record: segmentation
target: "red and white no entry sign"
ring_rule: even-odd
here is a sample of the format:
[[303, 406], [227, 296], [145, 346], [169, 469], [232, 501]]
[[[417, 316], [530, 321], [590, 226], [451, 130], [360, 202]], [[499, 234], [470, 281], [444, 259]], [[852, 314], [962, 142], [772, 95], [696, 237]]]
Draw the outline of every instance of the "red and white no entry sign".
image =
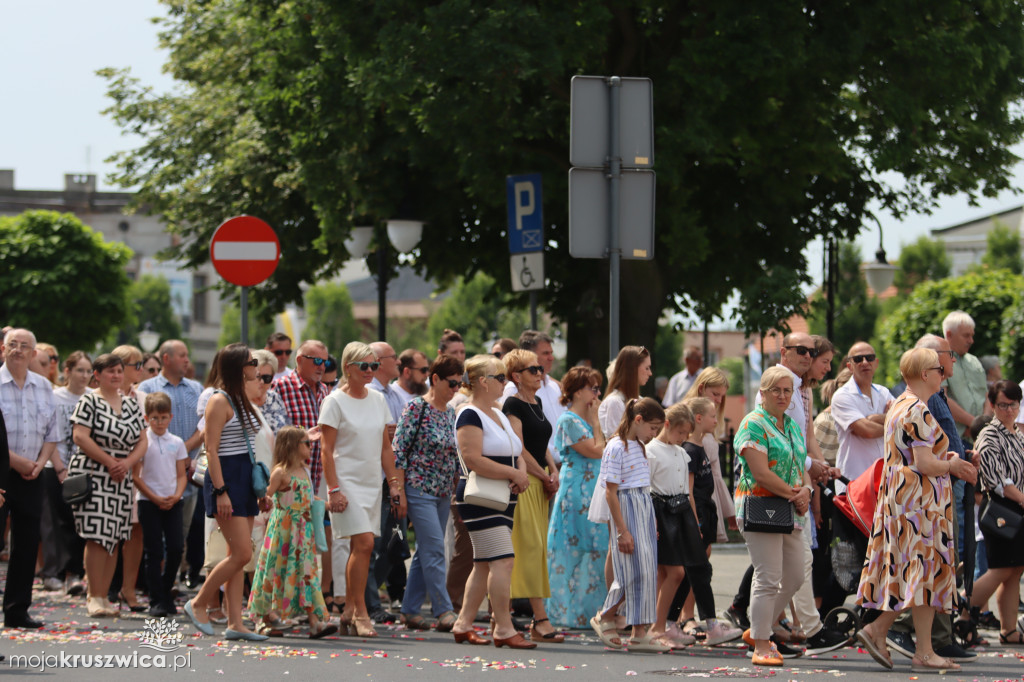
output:
[[240, 286], [253, 286], [262, 282], [272, 275], [280, 258], [280, 244], [277, 236], [272, 227], [258, 218], [246, 215], [229, 218], [217, 228], [211, 241], [211, 260], [216, 270], [225, 280]]

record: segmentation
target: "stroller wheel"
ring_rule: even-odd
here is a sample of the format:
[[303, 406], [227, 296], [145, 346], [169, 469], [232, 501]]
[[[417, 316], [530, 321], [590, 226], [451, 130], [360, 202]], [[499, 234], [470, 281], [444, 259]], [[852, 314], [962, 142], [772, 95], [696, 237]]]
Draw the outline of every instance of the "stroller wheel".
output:
[[976, 623], [972, 620], [955, 619], [953, 623], [953, 629], [954, 641], [963, 648], [967, 649], [977, 645], [979, 637]]
[[823, 627], [840, 633], [850, 638], [854, 637], [861, 627], [861, 619], [854, 611], [845, 607], [841, 606], [833, 609], [827, 614], [823, 621]]

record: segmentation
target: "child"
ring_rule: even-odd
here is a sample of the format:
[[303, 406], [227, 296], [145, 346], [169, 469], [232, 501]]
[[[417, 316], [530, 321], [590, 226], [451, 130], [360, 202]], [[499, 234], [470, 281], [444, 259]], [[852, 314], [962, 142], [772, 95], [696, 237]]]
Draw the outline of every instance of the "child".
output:
[[706, 644], [711, 646], [738, 639], [743, 632], [717, 621], [711, 582], [711, 569], [698, 523], [693, 500], [689, 494], [695, 477], [689, 468], [691, 458], [681, 445], [690, 437], [695, 428], [695, 416], [685, 404], [679, 403], [667, 409], [665, 424], [658, 436], [647, 447], [653, 501], [658, 531], [658, 578], [657, 621], [650, 631], [667, 644], [677, 649], [695, 642], [693, 637], [680, 631], [674, 621], [666, 632], [665, 623], [671, 605], [684, 575], [689, 577], [701, 616], [707, 624]]
[[287, 425], [279, 431], [275, 439], [273, 466], [266, 496], [273, 497], [274, 502], [252, 583], [248, 607], [254, 620], [267, 622], [268, 618], [278, 613], [285, 618], [298, 615], [304, 611], [309, 617], [310, 638], [317, 639], [337, 632], [337, 625], [321, 622], [328, 617], [322, 593], [316, 561], [316, 550], [311, 508], [313, 496], [311, 481], [304, 465], [310, 456], [310, 439], [305, 429]]
[[169, 396], [161, 391], [147, 394], [144, 401], [145, 420], [148, 424], [147, 436], [148, 448], [143, 459], [133, 467], [133, 479], [137, 490], [138, 514], [143, 536], [146, 577], [150, 592], [149, 616], [157, 617], [173, 616], [178, 612], [171, 594], [183, 550], [183, 504], [181, 500], [186, 484], [186, 470], [189, 460], [184, 440], [168, 431], [172, 414], [172, 404]]
[[612, 524], [613, 534], [610, 539], [614, 580], [604, 602], [602, 612], [591, 618], [590, 624], [605, 645], [614, 648], [623, 648], [623, 643], [615, 634], [615, 615], [620, 609], [632, 631], [627, 647], [630, 651], [664, 652], [671, 648], [658, 641], [647, 629], [656, 619], [657, 540], [653, 506], [649, 492], [650, 472], [644, 447], [660, 430], [666, 416], [659, 402], [649, 398], [629, 400], [615, 436], [608, 442], [603, 453], [600, 477], [604, 484], [604, 494]]

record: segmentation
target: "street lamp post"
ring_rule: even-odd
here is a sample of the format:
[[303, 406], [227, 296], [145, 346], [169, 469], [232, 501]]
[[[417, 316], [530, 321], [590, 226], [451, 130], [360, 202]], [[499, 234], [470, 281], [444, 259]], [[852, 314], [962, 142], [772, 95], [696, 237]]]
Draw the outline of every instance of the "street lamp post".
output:
[[388, 241], [399, 253], [407, 253], [413, 250], [420, 241], [424, 223], [420, 221], [394, 219], [386, 221], [386, 236], [385, 240], [385, 225], [379, 224], [374, 227], [354, 227], [345, 243], [346, 249], [353, 258], [364, 258], [369, 251], [371, 237], [375, 241], [377, 258], [378, 314], [378, 341], [385, 341], [387, 320], [386, 303], [389, 267], [387, 257]]
[[152, 353], [156, 348], [160, 338], [158, 333], [152, 329], [150, 322], [146, 322], [144, 329], [138, 333], [138, 337], [139, 343], [143, 351], [147, 353]]

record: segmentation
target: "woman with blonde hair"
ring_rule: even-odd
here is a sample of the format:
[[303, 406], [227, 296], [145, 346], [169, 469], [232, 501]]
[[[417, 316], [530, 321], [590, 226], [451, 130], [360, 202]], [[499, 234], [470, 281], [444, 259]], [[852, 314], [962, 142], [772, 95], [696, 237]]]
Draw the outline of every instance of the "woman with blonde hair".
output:
[[456, 501], [472, 541], [474, 565], [465, 587], [461, 610], [452, 630], [456, 642], [483, 646], [492, 642], [476, 634], [473, 625], [484, 597], [489, 596], [494, 618], [493, 642], [496, 647], [531, 649], [536, 647], [536, 643], [525, 640], [512, 623], [510, 608], [510, 593], [515, 554], [512, 541], [513, 522], [518, 496], [530, 487], [526, 462], [522, 456], [522, 442], [505, 415], [494, 404], [502, 395], [506, 378], [504, 364], [492, 355], [477, 355], [466, 361], [463, 380], [472, 398], [456, 418], [456, 441], [464, 472], [475, 472], [478, 477], [507, 481], [511, 492], [508, 506], [502, 511], [465, 502], [466, 477], [461, 478], [456, 491]]

